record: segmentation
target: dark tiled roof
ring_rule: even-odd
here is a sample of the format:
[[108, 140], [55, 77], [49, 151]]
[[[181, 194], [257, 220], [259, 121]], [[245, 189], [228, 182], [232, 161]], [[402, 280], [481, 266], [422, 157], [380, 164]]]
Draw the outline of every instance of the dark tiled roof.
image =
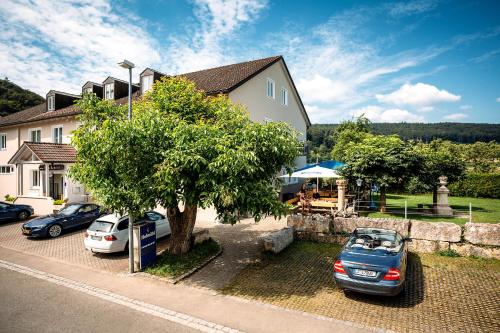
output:
[[[247, 81], [282, 58], [281, 55], [267, 58], [218, 67], [179, 75], [193, 81], [196, 85], [198, 89], [203, 90], [208, 94], [228, 93]], [[3, 127], [17, 124], [68, 116], [73, 116], [79, 114], [80, 110], [75, 106], [71, 106], [53, 111], [45, 112], [46, 108], [45, 103], [37, 106], [0, 118], [0, 127]], [[114, 101], [118, 104], [126, 104], [129, 98], [125, 97]], [[133, 99], [137, 99], [139, 92], [133, 94]]]
[[282, 58], [281, 55], [267, 58], [245, 62], [230, 65], [177, 75], [179, 76], [183, 76], [195, 83], [198, 89], [203, 90], [208, 94], [226, 93], [233, 90]]
[[75, 148], [68, 144], [44, 143], [28, 142], [24, 142], [23, 145], [18, 149], [21, 150], [25, 146], [31, 150], [42, 162], [47, 163], [74, 163], [76, 160], [76, 152]]
[[4, 117], [0, 117], [0, 127], [6, 126], [13, 125], [26, 122], [30, 119], [41, 114], [45, 112], [46, 108], [45, 102], [38, 105], [9, 115]]

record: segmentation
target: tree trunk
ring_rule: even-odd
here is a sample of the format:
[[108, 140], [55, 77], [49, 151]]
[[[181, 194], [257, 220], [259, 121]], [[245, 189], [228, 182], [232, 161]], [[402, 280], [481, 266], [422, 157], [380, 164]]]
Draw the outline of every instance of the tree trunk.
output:
[[196, 220], [197, 212], [197, 205], [190, 205], [186, 204], [182, 213], [178, 207], [167, 209], [167, 216], [169, 220], [171, 231], [169, 250], [170, 254], [179, 255], [186, 253], [191, 249], [192, 243], [192, 234]]
[[386, 190], [385, 186], [380, 186], [380, 212], [386, 212]]

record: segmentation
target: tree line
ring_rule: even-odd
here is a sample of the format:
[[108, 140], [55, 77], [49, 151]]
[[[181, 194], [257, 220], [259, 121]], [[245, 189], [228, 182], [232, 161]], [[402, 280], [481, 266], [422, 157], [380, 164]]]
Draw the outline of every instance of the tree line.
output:
[[[408, 140], [421, 141], [427, 143], [437, 139], [441, 139], [458, 143], [490, 142], [491, 141], [500, 142], [500, 124], [464, 123], [447, 123], [370, 123], [369, 126], [371, 132], [375, 134], [386, 135], [390, 135], [395, 134], [404, 140]], [[334, 144], [333, 137], [335, 130], [340, 124], [315, 124], [310, 127], [307, 132], [307, 139], [311, 149], [320, 149], [323, 144], [327, 150], [331, 150]]]
[[37, 94], [30, 91], [22, 88], [6, 79], [0, 79], [0, 116], [5, 116], [25, 109], [39, 104], [44, 102], [46, 100]]

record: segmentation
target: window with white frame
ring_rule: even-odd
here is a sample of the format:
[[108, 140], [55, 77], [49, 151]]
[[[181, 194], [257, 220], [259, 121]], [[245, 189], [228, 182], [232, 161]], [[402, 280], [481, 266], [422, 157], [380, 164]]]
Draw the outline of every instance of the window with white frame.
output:
[[6, 133], [0, 133], [0, 150], [5, 150], [7, 145], [7, 137]]
[[53, 111], [55, 108], [55, 96], [49, 96], [47, 99], [48, 111]]
[[105, 85], [105, 99], [114, 99], [114, 84], [112, 83]]
[[35, 188], [40, 186], [40, 173], [38, 169], [34, 169], [32, 170], [31, 171], [31, 188]]
[[275, 97], [275, 83], [272, 79], [268, 78], [267, 81], [267, 97], [274, 99]]
[[0, 165], [0, 175], [12, 174], [14, 171], [14, 167], [9, 165]]
[[30, 129], [29, 132], [29, 141], [34, 142], [41, 142], [41, 129]]
[[289, 105], [288, 104], [288, 93], [287, 89], [283, 88], [281, 88], [281, 104], [285, 106]]
[[55, 143], [62, 143], [62, 139], [63, 127], [62, 125], [59, 125], [52, 127], [52, 142]]
[[142, 94], [146, 93], [146, 92], [152, 88], [153, 82], [153, 75], [146, 75], [141, 78], [141, 84]]

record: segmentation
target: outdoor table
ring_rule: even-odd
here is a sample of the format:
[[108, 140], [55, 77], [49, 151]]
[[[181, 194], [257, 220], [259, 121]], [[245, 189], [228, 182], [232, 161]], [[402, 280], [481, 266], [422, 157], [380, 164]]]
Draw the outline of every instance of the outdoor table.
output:
[[[310, 201], [309, 202], [310, 206], [316, 208], [335, 208], [337, 207], [337, 203], [328, 201], [318, 200], [312, 200]], [[302, 206], [302, 202], [300, 202], [299, 201], [298, 206]]]

